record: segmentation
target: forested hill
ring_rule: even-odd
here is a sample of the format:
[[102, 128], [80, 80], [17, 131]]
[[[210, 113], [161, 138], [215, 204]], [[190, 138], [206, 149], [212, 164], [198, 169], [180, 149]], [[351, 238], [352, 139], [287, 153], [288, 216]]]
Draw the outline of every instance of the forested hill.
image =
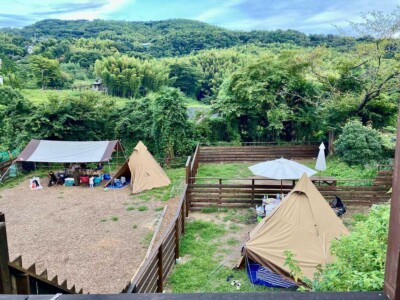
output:
[[203, 22], [182, 19], [144, 22], [113, 21], [97, 20], [92, 21], [82, 20], [69, 21], [65, 20], [48, 19], [20, 29], [3, 28], [2, 31], [19, 35], [27, 41], [50, 38], [61, 39], [94, 38], [112, 41], [112, 45], [121, 53], [136, 55], [140, 54], [155, 57], [164, 57], [184, 55], [196, 50], [225, 48], [247, 44], [255, 44], [261, 46], [273, 43], [291, 43], [302, 47], [321, 45], [325, 45], [329, 47], [351, 46], [355, 41], [351, 38], [334, 35], [319, 35], [315, 34], [309, 35], [294, 30], [258, 31], [234, 31], [211, 25]]

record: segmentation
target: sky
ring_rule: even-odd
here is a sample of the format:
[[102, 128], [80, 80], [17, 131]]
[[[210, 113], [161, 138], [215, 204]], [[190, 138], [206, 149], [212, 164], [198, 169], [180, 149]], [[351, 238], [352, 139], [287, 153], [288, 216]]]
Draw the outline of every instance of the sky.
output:
[[185, 0], [69, 0], [0, 0], [0, 27], [22, 27], [43, 19], [53, 18], [70, 20], [79, 19], [94, 19], [140, 21], [175, 19], [193, 19], [230, 29], [247, 31], [252, 30], [260, 30], [293, 29], [308, 33], [338, 33], [338, 28], [346, 29], [349, 21], [359, 21], [361, 12], [375, 11], [392, 12], [400, 4], [400, 0]]

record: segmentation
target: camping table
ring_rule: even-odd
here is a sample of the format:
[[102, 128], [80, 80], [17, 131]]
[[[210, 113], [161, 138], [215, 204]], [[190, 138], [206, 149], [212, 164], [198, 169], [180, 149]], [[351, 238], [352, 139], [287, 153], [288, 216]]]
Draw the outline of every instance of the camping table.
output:
[[335, 186], [337, 185], [337, 181], [335, 177], [325, 176], [314, 176], [310, 177], [310, 179], [315, 185], [318, 182], [320, 186], [322, 182], [330, 186]]

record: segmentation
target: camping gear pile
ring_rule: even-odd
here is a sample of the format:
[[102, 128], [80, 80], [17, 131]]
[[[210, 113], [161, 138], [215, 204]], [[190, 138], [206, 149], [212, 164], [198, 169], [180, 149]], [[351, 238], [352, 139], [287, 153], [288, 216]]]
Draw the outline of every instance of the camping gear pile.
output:
[[290, 269], [285, 263], [286, 258], [285, 251], [288, 250], [294, 254], [302, 273], [311, 280], [319, 265], [323, 266], [332, 261], [333, 257], [330, 252], [331, 240], [338, 239], [343, 235], [347, 235], [350, 233], [305, 173], [294, 188], [282, 201], [273, 212], [259, 223], [250, 234], [250, 238], [245, 244], [242, 251], [244, 256], [242, 262], [246, 260], [247, 270], [250, 281], [255, 284], [261, 284], [273, 287], [293, 287], [303, 282], [296, 283], [290, 275]]
[[335, 197], [335, 198], [330, 204], [331, 207], [335, 213], [338, 217], [342, 216], [347, 210], [346, 207], [342, 201], [340, 197], [336, 196]]
[[[64, 141], [36, 140], [32, 139], [14, 162], [25, 164], [37, 162], [54, 163], [64, 163], [65, 167], [63, 171], [56, 172], [52, 171], [48, 173], [49, 181], [49, 187], [54, 185], [61, 184], [68, 186], [86, 185], [91, 187], [100, 185], [103, 178], [102, 170], [104, 162], [109, 162], [114, 151], [122, 150], [122, 146], [118, 140], [108, 141]], [[98, 163], [94, 169], [88, 169], [85, 163]], [[105, 180], [109, 180], [111, 177], [105, 177]]]
[[257, 217], [258, 219], [264, 217], [268, 216], [275, 208], [275, 207], [281, 203], [281, 198], [284, 195], [280, 196], [282, 195], [277, 193], [276, 198], [269, 198], [265, 195], [263, 196], [261, 205], [256, 205], [256, 209]]

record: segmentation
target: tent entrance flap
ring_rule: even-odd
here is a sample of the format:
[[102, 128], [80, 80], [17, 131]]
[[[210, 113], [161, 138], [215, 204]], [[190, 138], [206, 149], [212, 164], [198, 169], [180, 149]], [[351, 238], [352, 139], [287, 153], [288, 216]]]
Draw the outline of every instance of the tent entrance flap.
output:
[[15, 161], [22, 162], [40, 162], [61, 163], [106, 162], [110, 160], [113, 152], [116, 150], [122, 149], [120, 142], [118, 140], [108, 141], [62, 141], [40, 140], [31, 140]]

